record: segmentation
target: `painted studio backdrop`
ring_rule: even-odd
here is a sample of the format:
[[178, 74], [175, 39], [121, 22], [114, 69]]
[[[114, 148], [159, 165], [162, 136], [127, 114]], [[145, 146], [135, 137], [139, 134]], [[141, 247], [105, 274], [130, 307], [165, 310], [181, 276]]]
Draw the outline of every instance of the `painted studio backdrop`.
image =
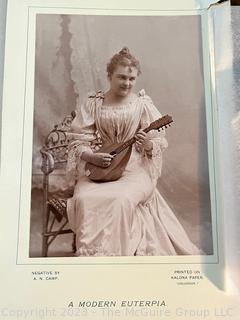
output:
[[[37, 16], [36, 29], [35, 99], [34, 106], [32, 189], [32, 199], [30, 253], [32, 257], [41, 255], [42, 199], [42, 186], [41, 159], [40, 150], [48, 133], [69, 114], [84, 100], [88, 92], [107, 89], [106, 65], [111, 57], [124, 46], [129, 47], [131, 52], [140, 60], [142, 71], [137, 83], [136, 92], [144, 88], [162, 114], [171, 114], [175, 123], [167, 131], [168, 149], [164, 152], [162, 176], [158, 183], [160, 191], [184, 227], [192, 241], [207, 254], [212, 254], [212, 230], [209, 192], [207, 142], [203, 76], [201, 36], [201, 20], [199, 16], [186, 16], [156, 17], [57, 15], [42, 14]], [[57, 255], [71, 255], [71, 234], [58, 237], [50, 250]], [[52, 182], [53, 189], [58, 187], [65, 188], [64, 181], [58, 181], [64, 177], [55, 177]]]

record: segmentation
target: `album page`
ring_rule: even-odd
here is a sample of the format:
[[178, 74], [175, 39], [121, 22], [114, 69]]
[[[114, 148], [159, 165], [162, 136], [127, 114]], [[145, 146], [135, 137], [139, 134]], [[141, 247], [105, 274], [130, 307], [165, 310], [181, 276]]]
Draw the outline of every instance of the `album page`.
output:
[[238, 176], [234, 174], [238, 159], [239, 116], [236, 108], [237, 94], [234, 90], [237, 77], [234, 67], [237, 60], [236, 36], [238, 11], [231, 9], [229, 1], [144, 1], [48, 0], [9, 0], [7, 4], [3, 85], [1, 145], [1, 213], [2, 221], [0, 225], [1, 271], [0, 319], [195, 319], [238, 319], [240, 314], [239, 301], [239, 251], [237, 206]]

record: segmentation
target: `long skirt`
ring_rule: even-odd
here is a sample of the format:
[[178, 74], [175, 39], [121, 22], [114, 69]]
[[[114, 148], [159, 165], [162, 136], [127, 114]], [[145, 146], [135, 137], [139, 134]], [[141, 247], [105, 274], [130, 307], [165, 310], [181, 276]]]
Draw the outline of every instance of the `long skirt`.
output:
[[159, 192], [152, 180], [147, 169], [143, 164], [142, 157], [138, 152], [133, 151], [129, 162], [123, 175], [119, 180], [110, 182], [97, 183], [90, 180], [85, 176], [81, 177], [76, 184], [73, 197], [68, 200], [67, 210], [70, 226], [76, 235], [76, 241], [77, 251], [76, 255], [81, 256], [104, 256], [163, 255], [190, 255], [199, 254], [198, 248], [192, 243], [178, 220]]

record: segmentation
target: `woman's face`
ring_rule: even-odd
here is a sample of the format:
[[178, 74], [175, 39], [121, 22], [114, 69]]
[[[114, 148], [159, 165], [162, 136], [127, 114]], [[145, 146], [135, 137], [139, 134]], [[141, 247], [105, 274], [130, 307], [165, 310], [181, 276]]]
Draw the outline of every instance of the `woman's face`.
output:
[[136, 82], [137, 77], [138, 75], [138, 71], [135, 67], [131, 67], [127, 66], [117, 65], [117, 66], [114, 71], [113, 74], [111, 74], [109, 78], [110, 82], [110, 88], [113, 93], [117, 96], [121, 97], [125, 97], [130, 93]]

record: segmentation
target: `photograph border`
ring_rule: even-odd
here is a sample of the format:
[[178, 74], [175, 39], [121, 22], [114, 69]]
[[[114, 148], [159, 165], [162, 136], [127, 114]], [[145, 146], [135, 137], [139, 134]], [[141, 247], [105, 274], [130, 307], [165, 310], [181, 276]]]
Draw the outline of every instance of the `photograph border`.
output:
[[[211, 203], [213, 240], [214, 254], [209, 256], [192, 257], [188, 256], [180, 257], [161, 256], [151, 257], [141, 257], [141, 260], [147, 258], [148, 262], [139, 261], [139, 258], [134, 257], [134, 262], [122, 262], [118, 260], [131, 260], [131, 257], [114, 258], [114, 262], [93, 262], [93, 256], [89, 259], [83, 258], [86, 262], [76, 262], [76, 258], [65, 257], [49, 258], [48, 257], [42, 258], [30, 258], [21, 252], [19, 252], [19, 248], [25, 248], [25, 253], [29, 251], [25, 247], [29, 244], [30, 228], [30, 210], [31, 170], [27, 168], [25, 158], [31, 159], [30, 154], [32, 155], [32, 149], [26, 141], [26, 136], [32, 138], [32, 128], [25, 130], [26, 123], [33, 123], [33, 107], [30, 112], [26, 109], [33, 105], [34, 93], [34, 74], [28, 70], [34, 70], [35, 60], [34, 49], [35, 41], [36, 14], [41, 13], [54, 13], [51, 11], [57, 9], [57, 13], [64, 13], [69, 14], [69, 10], [80, 11], [80, 14], [89, 14], [89, 9], [93, 15], [93, 9], [85, 8], [70, 8], [28, 6], [27, 25], [25, 79], [23, 120], [21, 164], [20, 188], [18, 230], [17, 251], [16, 264], [25, 265], [39, 264], [58, 265], [75, 265], [89, 264], [94, 265], [103, 264], [179, 264], [183, 263], [192, 264], [219, 264], [219, 239], [220, 235], [219, 226], [219, 214], [221, 217], [221, 209], [219, 203], [219, 183], [218, 178], [219, 166], [218, 164], [217, 129], [215, 125], [216, 121], [216, 112], [213, 99], [211, 84], [208, 80], [213, 76], [210, 70], [211, 62], [208, 53], [209, 52], [206, 26], [207, 16], [208, 13], [203, 9], [197, 10], [188, 10], [188, 15], [200, 15], [202, 22], [202, 34], [204, 78], [205, 85], [206, 119], [208, 142], [209, 175], [211, 190]], [[149, 16], [158, 11], [158, 15], [169, 15], [169, 12], [174, 15], [179, 15], [179, 11], [173, 10], [147, 10]], [[27, 235], [22, 232], [23, 224], [22, 212], [27, 208], [29, 209], [29, 222], [24, 224], [24, 228], [29, 230]], [[130, 12], [138, 12], [138, 15], [146, 15], [146, 10], [134, 10]], [[118, 15], [120, 11], [125, 10], [129, 13], [129, 9], [113, 9], [115, 14]], [[24, 184], [25, 181], [26, 171], [30, 179], [27, 184]], [[29, 190], [26, 198], [26, 191], [23, 197], [23, 184], [25, 189]], [[107, 259], [105, 257], [96, 257], [97, 260]], [[160, 262], [155, 260], [167, 260]], [[183, 14], [186, 15], [185, 9]], [[111, 260], [113, 258], [106, 257]]]

